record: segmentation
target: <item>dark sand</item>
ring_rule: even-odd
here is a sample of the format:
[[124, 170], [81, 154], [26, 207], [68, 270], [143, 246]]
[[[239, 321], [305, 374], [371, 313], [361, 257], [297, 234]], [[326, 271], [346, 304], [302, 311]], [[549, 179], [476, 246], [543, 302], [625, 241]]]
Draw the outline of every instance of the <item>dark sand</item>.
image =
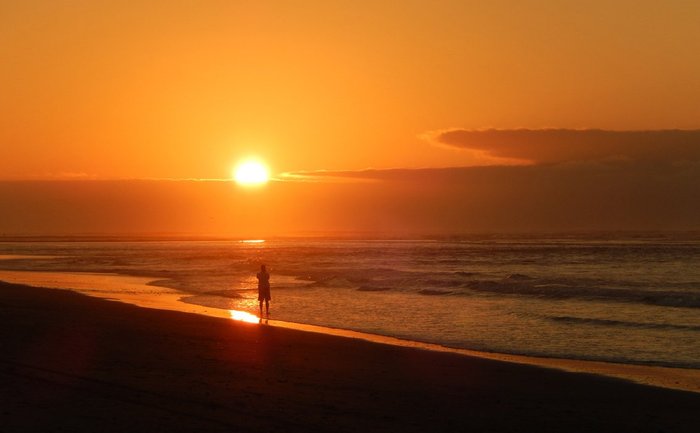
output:
[[265, 431], [276, 432], [470, 431], [482, 432], [700, 432], [700, 394], [649, 387], [587, 374], [575, 374], [447, 353], [438, 353], [176, 312], [146, 309], [88, 297], [70, 292], [0, 283], [0, 432], [38, 431], [95, 432]]

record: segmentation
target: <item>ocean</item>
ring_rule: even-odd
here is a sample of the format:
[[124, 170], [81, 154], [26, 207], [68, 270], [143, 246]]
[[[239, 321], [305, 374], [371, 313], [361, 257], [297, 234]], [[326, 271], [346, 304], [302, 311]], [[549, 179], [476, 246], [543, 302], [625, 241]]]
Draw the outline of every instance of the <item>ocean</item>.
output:
[[[263, 262], [271, 272], [272, 297], [271, 310], [272, 319], [369, 333], [456, 348], [510, 354], [700, 369], [700, 234], [645, 233], [641, 234], [491, 235], [409, 240], [362, 240], [309, 238], [253, 240], [86, 241], [82, 240], [0, 242], [0, 255], [35, 256], [0, 260], [0, 270], [107, 273], [151, 278], [149, 297], [177, 291], [181, 303], [257, 314], [258, 306], [255, 274]], [[108, 296], [120, 299], [119, 288]]]

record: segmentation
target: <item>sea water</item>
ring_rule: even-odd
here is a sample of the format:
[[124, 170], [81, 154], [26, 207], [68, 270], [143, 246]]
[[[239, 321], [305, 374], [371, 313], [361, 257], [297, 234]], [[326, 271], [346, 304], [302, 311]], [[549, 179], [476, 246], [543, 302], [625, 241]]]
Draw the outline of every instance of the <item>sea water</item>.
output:
[[0, 242], [0, 254], [38, 256], [0, 261], [0, 270], [112, 273], [152, 278], [150, 297], [176, 289], [181, 295], [180, 302], [222, 309], [241, 310], [257, 314], [258, 306], [255, 274], [263, 262], [271, 272], [272, 294], [271, 312], [274, 319], [364, 332], [460, 348], [501, 353], [677, 367], [700, 368], [700, 237], [696, 234], [634, 234], [481, 236], [410, 240], [276, 239], [269, 240], [56, 242]]

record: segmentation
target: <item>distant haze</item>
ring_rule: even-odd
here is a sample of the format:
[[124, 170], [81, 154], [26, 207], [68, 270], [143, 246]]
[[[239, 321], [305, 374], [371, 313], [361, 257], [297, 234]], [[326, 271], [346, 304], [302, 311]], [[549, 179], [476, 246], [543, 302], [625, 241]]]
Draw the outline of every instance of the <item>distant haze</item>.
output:
[[246, 190], [230, 182], [166, 181], [122, 181], [0, 182], [0, 200], [3, 204], [0, 233], [9, 234], [36, 233], [125, 233], [164, 232], [262, 237], [273, 235], [295, 235], [310, 232], [360, 231], [388, 235], [451, 233], [482, 231], [638, 230], [677, 230], [700, 229], [700, 170], [697, 165], [664, 165], [656, 166], [617, 163], [608, 165], [518, 166], [324, 173], [330, 180], [273, 182], [257, 190]]

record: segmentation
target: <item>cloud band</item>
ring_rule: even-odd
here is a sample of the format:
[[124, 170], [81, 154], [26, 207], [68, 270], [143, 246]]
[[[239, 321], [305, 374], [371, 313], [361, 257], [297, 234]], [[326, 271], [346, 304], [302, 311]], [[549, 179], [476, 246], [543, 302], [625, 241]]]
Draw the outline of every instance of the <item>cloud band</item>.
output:
[[451, 129], [430, 133], [426, 135], [433, 144], [455, 148], [482, 152], [491, 157], [506, 159], [514, 159], [535, 164], [609, 160], [625, 160], [659, 162], [694, 161], [700, 160], [700, 130], [671, 130], [619, 131], [592, 129], [490, 129], [483, 130]]

